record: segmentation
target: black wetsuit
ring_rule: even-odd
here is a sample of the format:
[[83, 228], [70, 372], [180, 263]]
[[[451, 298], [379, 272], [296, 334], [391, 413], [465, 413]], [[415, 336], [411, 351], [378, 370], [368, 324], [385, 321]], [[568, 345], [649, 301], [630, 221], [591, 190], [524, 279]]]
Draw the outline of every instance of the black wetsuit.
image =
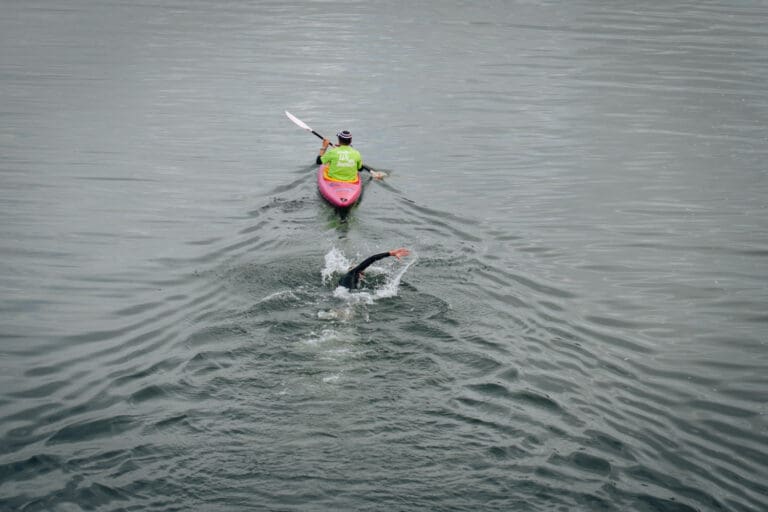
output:
[[369, 257], [359, 264], [340, 279], [339, 285], [352, 289], [357, 288], [360, 280], [360, 273], [374, 262], [387, 257], [390, 256], [390, 252], [383, 252]]

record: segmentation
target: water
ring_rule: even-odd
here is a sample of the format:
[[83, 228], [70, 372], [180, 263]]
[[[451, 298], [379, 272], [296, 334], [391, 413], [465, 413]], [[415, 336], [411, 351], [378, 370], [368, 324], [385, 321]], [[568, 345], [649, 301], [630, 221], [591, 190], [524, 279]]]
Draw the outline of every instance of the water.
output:
[[[0, 419], [0, 509], [29, 511], [118, 510], [473, 510], [760, 511], [768, 508], [768, 314], [768, 143], [768, 5], [764, 2], [421, 2], [109, 2], [42, 0], [0, 3]], [[286, 108], [324, 135], [350, 128], [367, 164], [390, 175], [367, 185], [362, 202], [344, 223], [316, 196], [312, 162], [320, 141], [284, 118]], [[351, 294], [334, 289], [340, 270], [368, 255], [402, 245], [414, 251], [405, 261], [382, 260], [369, 275], [368, 289]]]

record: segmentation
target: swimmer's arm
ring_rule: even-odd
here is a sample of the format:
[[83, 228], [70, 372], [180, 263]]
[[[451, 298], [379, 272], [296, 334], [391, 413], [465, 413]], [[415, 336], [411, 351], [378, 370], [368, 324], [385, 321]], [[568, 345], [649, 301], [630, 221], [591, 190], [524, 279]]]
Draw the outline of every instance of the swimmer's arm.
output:
[[410, 254], [409, 250], [404, 248], [398, 248], [385, 252], [374, 255], [369, 257], [349, 272], [355, 274], [361, 272], [373, 263], [381, 259], [391, 256], [395, 257], [399, 259]]
[[340, 285], [352, 289], [356, 283], [358, 274], [359, 274], [374, 262], [387, 257], [392, 256], [400, 259], [401, 257], [409, 255], [409, 250], [404, 248], [399, 248], [374, 255], [369, 257], [347, 273], [339, 282]]
[[349, 272], [354, 275], [359, 273], [365, 270], [365, 269], [376, 261], [390, 256], [391, 251], [387, 251], [382, 253], [376, 254], [367, 258]]
[[348, 272], [340, 279], [339, 284], [349, 289], [352, 289], [356, 287], [358, 282], [358, 276], [369, 266], [376, 261], [389, 256], [391, 252], [384, 252], [369, 257]]

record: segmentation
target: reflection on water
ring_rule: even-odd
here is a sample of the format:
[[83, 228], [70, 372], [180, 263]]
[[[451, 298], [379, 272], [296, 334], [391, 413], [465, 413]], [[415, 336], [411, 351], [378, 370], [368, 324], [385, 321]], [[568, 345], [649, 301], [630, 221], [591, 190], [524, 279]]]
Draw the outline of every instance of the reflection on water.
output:
[[[343, 19], [326, 2], [126, 5], [78, 0], [64, 7], [45, 1], [7, 5], [0, 19], [0, 254], [0, 419], [0, 510], [482, 509], [487, 510], [761, 510], [768, 507], [765, 338], [768, 116], [766, 7], [763, 2], [674, 4], [493, 2], [486, 4], [346, 3]], [[318, 197], [313, 180], [317, 141], [283, 118], [287, 108], [325, 133], [350, 128], [367, 164], [388, 170], [386, 181], [367, 183], [363, 199], [344, 221]], [[376, 264], [368, 290], [334, 290], [339, 274], [368, 255], [404, 245], [415, 251], [406, 261]]]

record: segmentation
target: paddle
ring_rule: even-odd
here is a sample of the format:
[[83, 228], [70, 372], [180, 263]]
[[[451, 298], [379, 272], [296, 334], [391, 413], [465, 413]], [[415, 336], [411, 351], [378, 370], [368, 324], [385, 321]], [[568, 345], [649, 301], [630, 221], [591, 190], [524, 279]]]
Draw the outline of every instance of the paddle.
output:
[[[301, 120], [287, 111], [284, 112], [290, 120], [298, 126], [310, 132], [319, 138], [325, 140], [325, 138]], [[361, 169], [368, 171], [372, 177], [379, 179], [383, 178], [386, 174], [382, 172], [376, 171], [367, 166], [363, 164]]]

